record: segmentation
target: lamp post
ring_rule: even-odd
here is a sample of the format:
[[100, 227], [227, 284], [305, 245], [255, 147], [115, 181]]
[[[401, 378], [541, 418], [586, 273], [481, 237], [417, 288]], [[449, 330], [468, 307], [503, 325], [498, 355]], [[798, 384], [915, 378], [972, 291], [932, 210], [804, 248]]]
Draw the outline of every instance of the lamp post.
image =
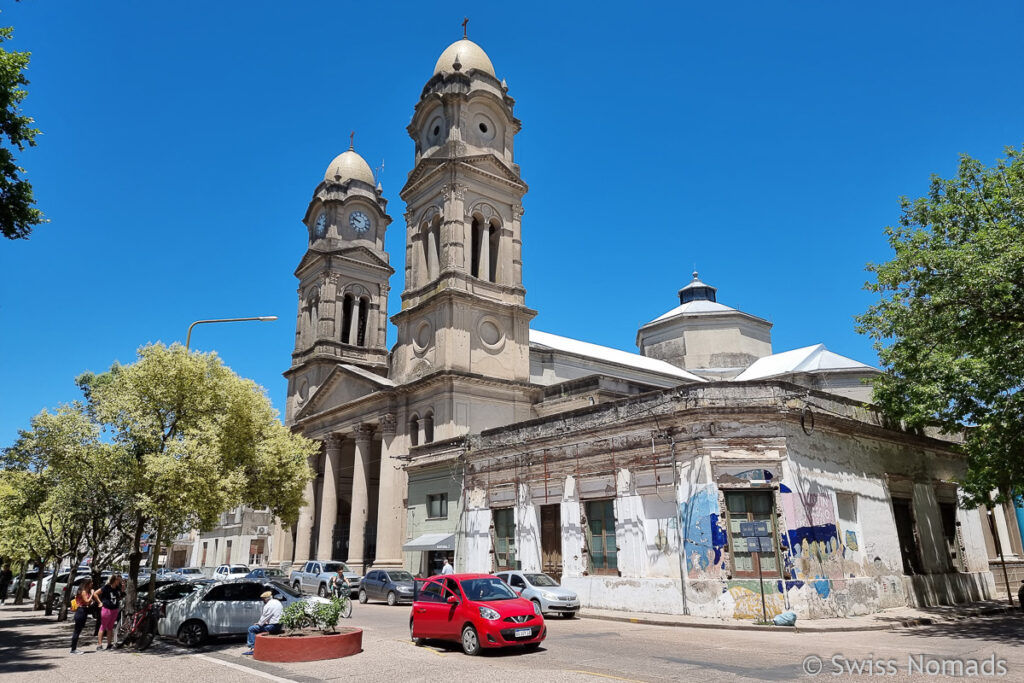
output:
[[256, 317], [247, 317], [237, 318], [201, 320], [195, 321], [189, 326], [186, 341], [186, 350], [190, 349], [190, 339], [192, 330], [196, 325], [210, 323], [222, 323], [248, 321], [273, 321], [277, 320], [277, 316], [260, 316]]

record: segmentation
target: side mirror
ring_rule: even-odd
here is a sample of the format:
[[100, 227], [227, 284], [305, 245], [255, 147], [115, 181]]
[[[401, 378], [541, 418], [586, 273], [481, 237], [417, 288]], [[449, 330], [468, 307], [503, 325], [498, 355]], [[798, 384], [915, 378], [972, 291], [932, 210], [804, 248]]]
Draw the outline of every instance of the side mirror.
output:
[[458, 604], [460, 601], [458, 597], [453, 595], [452, 595], [448, 597], [447, 602], [449, 604]]

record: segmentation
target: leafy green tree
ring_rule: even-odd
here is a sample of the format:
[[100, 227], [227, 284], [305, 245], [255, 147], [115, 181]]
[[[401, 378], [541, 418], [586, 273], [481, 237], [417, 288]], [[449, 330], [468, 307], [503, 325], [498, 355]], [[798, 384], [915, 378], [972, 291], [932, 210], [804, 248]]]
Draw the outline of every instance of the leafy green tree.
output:
[[[29, 83], [24, 73], [29, 64], [30, 52], [8, 51], [0, 44], [0, 139], [4, 140], [0, 148], [0, 229], [5, 237], [12, 239], [28, 238], [34, 226], [46, 221], [41, 211], [36, 208], [31, 184], [21, 176], [25, 170], [19, 166], [15, 158], [15, 151], [24, 151], [25, 146], [35, 146], [35, 138], [39, 131], [33, 125], [33, 119], [23, 114], [20, 105], [28, 94], [24, 87]], [[0, 27], [0, 43], [10, 40], [13, 35], [13, 27]]]
[[944, 179], [933, 176], [927, 196], [915, 200], [901, 199], [902, 215], [898, 226], [885, 229], [895, 254], [891, 262], [868, 265], [876, 280], [866, 286], [881, 299], [858, 318], [858, 331], [872, 336], [886, 372], [874, 385], [874, 398], [885, 414], [913, 428], [936, 423], [947, 433], [964, 432], [968, 469], [963, 485], [970, 504], [990, 504], [992, 491], [998, 491], [996, 502], [1006, 502], [1014, 492], [1024, 489], [1024, 221], [1024, 150], [1009, 148], [993, 168], [963, 155], [956, 178]]
[[87, 375], [78, 379], [90, 403], [89, 410], [107, 431], [124, 459], [111, 471], [109, 484], [126, 493], [126, 508], [130, 512], [129, 605], [134, 605], [134, 591], [142, 556], [140, 544], [143, 533], [156, 529], [156, 549], [173, 536], [191, 528], [212, 529], [223, 511], [241, 505], [270, 509], [275, 516], [289, 522], [297, 518], [305, 485], [312, 476], [306, 457], [317, 451], [317, 444], [284, 428], [263, 390], [252, 381], [241, 378], [224, 365], [216, 355], [190, 352], [180, 345], [153, 344], [140, 349], [134, 365], [116, 365], [103, 375]]

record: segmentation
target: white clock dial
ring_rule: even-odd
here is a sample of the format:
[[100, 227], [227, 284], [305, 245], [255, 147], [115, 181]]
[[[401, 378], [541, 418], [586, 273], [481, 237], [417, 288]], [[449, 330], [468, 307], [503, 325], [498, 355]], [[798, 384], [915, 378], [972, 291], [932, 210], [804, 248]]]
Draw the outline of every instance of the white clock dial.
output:
[[371, 224], [370, 218], [364, 213], [358, 210], [351, 213], [349, 220], [350, 225], [354, 231], [361, 234], [369, 231]]
[[316, 220], [314, 228], [314, 234], [316, 238], [322, 238], [326, 235], [327, 223], [327, 217], [325, 212], [321, 212]]

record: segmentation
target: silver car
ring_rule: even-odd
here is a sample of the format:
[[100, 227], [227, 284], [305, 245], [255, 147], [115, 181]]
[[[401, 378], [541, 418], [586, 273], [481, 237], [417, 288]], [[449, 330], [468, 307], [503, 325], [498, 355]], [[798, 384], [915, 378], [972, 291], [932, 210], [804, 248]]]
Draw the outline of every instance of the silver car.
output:
[[495, 573], [500, 578], [522, 597], [530, 600], [539, 606], [540, 610], [543, 614], [559, 614], [565, 618], [573, 618], [580, 609], [580, 602], [576, 593], [562, 587], [551, 577], [543, 573], [538, 573], [518, 571], [505, 571]]
[[166, 604], [165, 613], [158, 622], [158, 633], [163, 636], [175, 637], [184, 645], [195, 647], [201, 644], [210, 636], [236, 635], [245, 634], [250, 626], [259, 620], [264, 604], [259, 595], [268, 590], [286, 607], [296, 601], [329, 602], [319, 597], [304, 597], [282, 584], [241, 579], [239, 580], [201, 585], [192, 593]]

